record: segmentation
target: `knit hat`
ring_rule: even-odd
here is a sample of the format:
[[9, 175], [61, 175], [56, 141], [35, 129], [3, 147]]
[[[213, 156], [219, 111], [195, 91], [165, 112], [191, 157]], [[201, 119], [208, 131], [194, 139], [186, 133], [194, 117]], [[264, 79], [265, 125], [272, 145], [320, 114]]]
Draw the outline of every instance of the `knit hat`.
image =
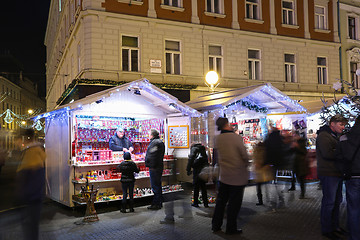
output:
[[218, 128], [218, 131], [222, 130], [225, 125], [229, 122], [227, 118], [221, 117], [220, 117], [216, 120], [216, 124]]
[[123, 155], [124, 160], [131, 160], [131, 156], [130, 152], [125, 152]]

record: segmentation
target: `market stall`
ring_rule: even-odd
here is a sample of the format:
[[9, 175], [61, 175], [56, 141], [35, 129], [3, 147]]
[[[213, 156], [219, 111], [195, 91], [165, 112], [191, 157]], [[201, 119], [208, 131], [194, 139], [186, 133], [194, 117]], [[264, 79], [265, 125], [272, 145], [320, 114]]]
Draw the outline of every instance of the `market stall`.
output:
[[258, 142], [264, 140], [268, 132], [268, 126], [269, 122], [280, 129], [285, 131], [294, 130], [300, 125], [306, 128], [306, 116], [304, 115], [306, 109], [286, 95], [281, 92], [270, 84], [262, 84], [226, 91], [218, 92], [202, 96], [185, 104], [203, 113], [202, 117], [192, 119], [192, 140], [202, 142], [211, 148], [214, 146], [214, 137], [219, 133], [215, 126], [216, 119], [220, 116], [226, 116], [234, 127], [237, 127], [242, 135], [249, 154], [252, 155], [254, 145]]
[[135, 188], [135, 197], [142, 197], [152, 195], [149, 178], [149, 173], [144, 162], [145, 153], [149, 143], [149, 130], [153, 128], [157, 129], [166, 146], [164, 161], [163, 184], [163, 192], [179, 191], [180, 186], [174, 181], [176, 159], [187, 156], [190, 144], [189, 130], [192, 117], [199, 117], [200, 113], [182, 103], [177, 99], [151, 84], [145, 78], [97, 93], [63, 106], [59, 109], [37, 116], [34, 120], [45, 118], [46, 150], [47, 155], [46, 168], [46, 176], [48, 184], [47, 195], [52, 199], [68, 206], [74, 206], [74, 203], [84, 204], [80, 193], [84, 186], [99, 189], [96, 202], [112, 201], [122, 199], [122, 193], [120, 181], [120, 174], [115, 168], [123, 159], [123, 152], [110, 151], [109, 146], [109, 140], [115, 133], [118, 127], [124, 128], [125, 136], [133, 143], [134, 149], [132, 158], [138, 165], [140, 172], [136, 177]]

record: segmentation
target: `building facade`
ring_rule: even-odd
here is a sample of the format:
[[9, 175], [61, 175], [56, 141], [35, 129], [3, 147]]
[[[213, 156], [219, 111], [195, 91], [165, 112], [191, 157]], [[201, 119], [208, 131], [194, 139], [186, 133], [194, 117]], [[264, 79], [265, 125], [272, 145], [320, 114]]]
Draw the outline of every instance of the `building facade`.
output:
[[337, 0], [143, 0], [52, 0], [45, 39], [47, 50], [47, 109], [52, 109], [61, 103], [76, 79], [82, 79], [88, 83], [94, 82], [111, 81], [126, 82], [145, 77], [152, 83], [163, 84], [164, 88], [184, 89], [191, 85], [190, 95], [191, 99], [208, 92], [203, 76], [210, 70], [216, 70], [220, 77], [219, 89], [237, 88], [269, 82], [296, 100], [305, 100], [319, 99], [322, 93], [331, 97], [332, 85], [340, 76], [338, 20], [337, 16], [338, 5]]
[[356, 0], [341, 0], [339, 4], [339, 15], [340, 23], [339, 27], [340, 31], [341, 47], [341, 65], [342, 73], [341, 71], [342, 78], [349, 83], [351, 83], [356, 89], [360, 89], [360, 72], [356, 72], [360, 67], [360, 1]]
[[46, 110], [45, 100], [40, 98], [38, 94], [37, 84], [30, 80], [30, 79], [23, 75], [22, 70], [23, 70], [22, 65], [16, 58], [9, 54], [0, 55], [0, 131], [0, 146], [8, 150], [14, 149], [15, 145], [15, 138], [21, 128], [26, 128], [32, 126], [32, 121], [25, 119], [32, 115], [27, 111], [32, 110], [34, 115], [35, 114], [42, 112]]

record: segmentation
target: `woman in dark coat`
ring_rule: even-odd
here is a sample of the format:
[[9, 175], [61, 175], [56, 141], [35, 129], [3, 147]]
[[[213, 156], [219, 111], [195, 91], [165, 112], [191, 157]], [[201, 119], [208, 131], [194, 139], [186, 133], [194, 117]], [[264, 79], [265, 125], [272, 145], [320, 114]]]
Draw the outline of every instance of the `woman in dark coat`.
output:
[[206, 182], [199, 177], [201, 170], [209, 165], [208, 162], [208, 158], [206, 152], [206, 148], [200, 143], [196, 143], [191, 147], [186, 170], [187, 170], [187, 176], [191, 175], [191, 167], [193, 170], [194, 203], [191, 205], [195, 207], [200, 207], [198, 202], [199, 198], [199, 191], [201, 188], [202, 195], [202, 199], [205, 207], [208, 207], [208, 202], [206, 186]]

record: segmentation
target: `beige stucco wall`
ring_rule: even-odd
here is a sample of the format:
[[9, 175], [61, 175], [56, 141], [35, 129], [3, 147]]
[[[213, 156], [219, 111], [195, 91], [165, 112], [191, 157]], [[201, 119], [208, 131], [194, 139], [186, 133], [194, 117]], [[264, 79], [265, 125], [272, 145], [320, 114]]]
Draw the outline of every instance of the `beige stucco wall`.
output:
[[[57, 39], [62, 39], [58, 45], [65, 45], [61, 55], [57, 56], [56, 44], [48, 60], [48, 74], [53, 74], [53, 77], [48, 77], [48, 93], [47, 97], [48, 109], [54, 108], [57, 100], [70, 82], [76, 77], [94, 79], [105, 79], [125, 81], [129, 81], [145, 77], [151, 82], [166, 83], [194, 84], [205, 88], [204, 77], [208, 69], [208, 44], [222, 45], [223, 49], [223, 74], [219, 87], [223, 89], [230, 88], [235, 88], [269, 82], [282, 91], [295, 93], [294, 99], [311, 98], [318, 98], [323, 91], [328, 93], [332, 92], [332, 84], [340, 76], [339, 53], [339, 44], [330, 42], [288, 37], [215, 27], [120, 14], [104, 12], [90, 9], [99, 9], [101, 1], [84, 0], [83, 4], [87, 10], [82, 11], [71, 35], [64, 39], [57, 35]], [[140, 61], [140, 72], [121, 72], [121, 38], [122, 34], [139, 37]], [[165, 61], [164, 46], [167, 39], [181, 41], [181, 57], [182, 75], [165, 75]], [[260, 80], [248, 80], [248, 76], [243, 73], [247, 70], [247, 52], [248, 48], [261, 50], [261, 66], [262, 72]], [[296, 55], [296, 67], [297, 83], [286, 83], [284, 73], [284, 53], [292, 53]], [[317, 85], [316, 57], [326, 57], [328, 66], [328, 85]], [[162, 73], [150, 73], [150, 59], [162, 60]], [[78, 44], [80, 48], [80, 72], [77, 66], [78, 60]], [[191, 92], [191, 97], [198, 95], [199, 91]]]

